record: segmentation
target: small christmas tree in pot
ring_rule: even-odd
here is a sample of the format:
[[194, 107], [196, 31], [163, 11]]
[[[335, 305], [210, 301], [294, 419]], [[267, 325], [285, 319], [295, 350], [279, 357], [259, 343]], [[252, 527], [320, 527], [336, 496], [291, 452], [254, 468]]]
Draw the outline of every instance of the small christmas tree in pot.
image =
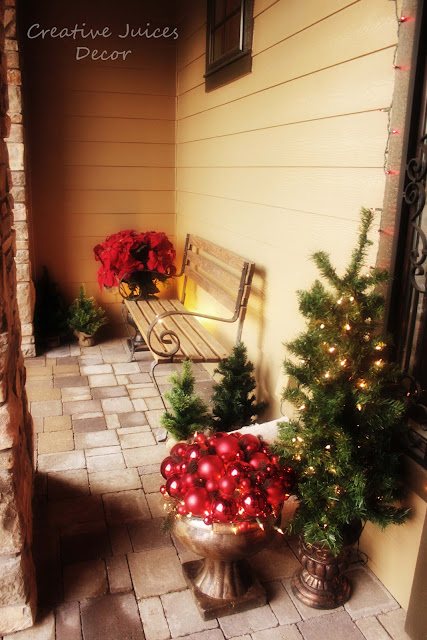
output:
[[161, 424], [167, 431], [173, 440], [177, 441], [189, 439], [196, 431], [200, 431], [207, 427], [211, 422], [211, 418], [207, 404], [203, 400], [199, 395], [195, 393], [195, 379], [192, 369], [191, 361], [188, 360], [183, 362], [183, 367], [181, 376], [178, 372], [173, 372], [169, 379], [172, 384], [172, 388], [164, 394], [166, 399], [171, 404], [171, 411], [166, 411], [161, 417]]
[[253, 424], [257, 416], [266, 406], [265, 402], [256, 403], [254, 391], [256, 387], [256, 382], [253, 374], [254, 366], [247, 358], [247, 350], [245, 345], [241, 342], [234, 347], [230, 356], [220, 362], [214, 373], [219, 373], [223, 377], [219, 383], [214, 384], [212, 400], [213, 406], [213, 426], [216, 431], [231, 431], [241, 427]]
[[370, 521], [383, 527], [391, 523], [402, 524], [407, 514], [406, 510], [398, 507], [395, 502], [401, 495], [401, 487], [398, 480], [400, 435], [404, 427], [404, 406], [395, 393], [399, 370], [387, 361], [388, 338], [382, 334], [384, 300], [375, 288], [389, 279], [387, 272], [378, 268], [364, 268], [363, 263], [370, 241], [367, 236], [373, 220], [373, 211], [362, 209], [359, 241], [343, 277], [339, 277], [325, 252], [317, 252], [312, 257], [328, 288], [317, 279], [310, 290], [298, 292], [300, 310], [308, 323], [307, 330], [286, 346], [294, 358], [285, 361], [284, 370], [297, 383], [283, 392], [283, 399], [294, 404], [297, 418], [280, 424], [277, 450], [297, 471], [299, 507], [289, 526], [291, 531], [301, 533], [299, 553], [303, 565], [294, 576], [292, 585], [295, 595], [307, 605], [328, 610], [342, 604], [350, 597], [350, 586], [340, 571], [346, 567], [351, 547], [360, 535], [362, 522]]
[[107, 319], [104, 310], [96, 305], [94, 298], [86, 296], [84, 284], [81, 284], [79, 292], [79, 297], [75, 299], [69, 308], [69, 315], [68, 324], [78, 338], [80, 346], [92, 346], [95, 341], [94, 335], [100, 327], [107, 323]]

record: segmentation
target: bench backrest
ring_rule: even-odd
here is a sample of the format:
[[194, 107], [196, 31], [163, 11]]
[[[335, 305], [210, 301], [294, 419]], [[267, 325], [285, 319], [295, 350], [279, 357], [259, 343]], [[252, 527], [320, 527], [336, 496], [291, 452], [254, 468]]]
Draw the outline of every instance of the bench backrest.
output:
[[[232, 313], [233, 320], [239, 320], [238, 341], [240, 338], [241, 330], [248, 302], [255, 265], [251, 262], [200, 237], [189, 234], [187, 236], [183, 259], [183, 274], [210, 294]], [[185, 279], [181, 302], [185, 303], [186, 281]]]

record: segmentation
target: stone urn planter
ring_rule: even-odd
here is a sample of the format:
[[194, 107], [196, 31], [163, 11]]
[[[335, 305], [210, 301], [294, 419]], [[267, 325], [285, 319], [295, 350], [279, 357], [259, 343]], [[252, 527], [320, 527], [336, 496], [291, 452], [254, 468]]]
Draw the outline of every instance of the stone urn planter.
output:
[[190, 550], [201, 556], [201, 560], [187, 562], [183, 564], [183, 572], [202, 618], [208, 620], [262, 606], [268, 602], [265, 591], [246, 561], [248, 557], [262, 550], [268, 543], [274, 534], [274, 529], [266, 524], [261, 528], [255, 519], [243, 522], [232, 523], [215, 523], [206, 526], [201, 518], [191, 517], [178, 517], [174, 524], [174, 534], [181, 543]]

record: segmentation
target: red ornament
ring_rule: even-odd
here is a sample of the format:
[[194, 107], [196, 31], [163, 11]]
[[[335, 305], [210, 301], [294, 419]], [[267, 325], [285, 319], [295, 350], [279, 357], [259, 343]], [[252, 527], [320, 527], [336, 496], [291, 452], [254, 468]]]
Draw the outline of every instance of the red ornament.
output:
[[166, 483], [166, 490], [169, 495], [175, 497], [180, 497], [181, 493], [181, 486], [180, 477], [177, 475], [173, 475], [168, 478], [168, 479]]
[[241, 448], [248, 453], [255, 453], [261, 449], [261, 443], [259, 439], [255, 436], [251, 434], [244, 434], [240, 439], [239, 443]]
[[178, 513], [183, 516], [187, 515], [187, 513], [188, 513], [186, 508], [185, 505], [181, 504], [179, 504], [177, 508], [177, 513]]
[[171, 456], [168, 456], [162, 461], [160, 469], [162, 476], [166, 479], [170, 477], [175, 471], [175, 462]]
[[199, 477], [194, 473], [187, 473], [182, 476], [181, 481], [181, 485], [183, 493], [184, 492], [188, 489], [192, 487], [197, 486], [199, 483]]
[[285, 489], [280, 481], [271, 484], [266, 490], [267, 496], [267, 502], [272, 505], [278, 505], [285, 501], [285, 493], [286, 495]]
[[199, 516], [203, 516], [208, 505], [208, 495], [206, 489], [199, 487], [195, 487], [188, 489], [184, 496], [185, 506], [188, 512], [194, 515]]
[[189, 460], [197, 460], [200, 458], [200, 454], [201, 448], [200, 444], [195, 443], [195, 444], [189, 446], [186, 452], [186, 459]]
[[195, 436], [195, 442], [199, 444], [200, 445], [206, 445], [208, 440], [207, 436], [203, 433], [197, 433]]
[[199, 460], [198, 465], [198, 473], [200, 477], [206, 480], [213, 479], [219, 479], [223, 474], [225, 469], [223, 461], [218, 456], [212, 455], [206, 455]]
[[221, 497], [212, 501], [211, 506], [213, 520], [220, 522], [232, 522], [237, 512], [237, 507], [235, 501]]
[[236, 439], [240, 439], [241, 438], [243, 434], [239, 431], [233, 431], [235, 432], [231, 432], [229, 435], [236, 438]]
[[216, 432], [210, 437], [208, 442], [209, 446], [214, 447], [215, 447], [216, 443], [216, 441], [226, 435], [225, 433], [221, 432]]
[[252, 469], [250, 465], [245, 462], [238, 461], [232, 462], [228, 465], [226, 470], [226, 474], [238, 480], [242, 477], [248, 476], [252, 473]]
[[180, 462], [175, 465], [175, 474], [181, 475], [186, 473], [188, 468], [188, 463], [185, 461], [181, 462]]
[[166, 487], [167, 486], [163, 485], [160, 487], [160, 491], [163, 496], [166, 492]]
[[264, 468], [268, 465], [270, 461], [268, 457], [263, 453], [259, 452], [255, 452], [257, 453], [252, 454], [249, 460], [249, 464], [257, 471]]
[[261, 516], [264, 512], [267, 506], [265, 497], [258, 491], [256, 490], [247, 494], [242, 500], [242, 506], [245, 512], [248, 516], [255, 517]]
[[270, 460], [272, 464], [277, 465], [279, 460], [279, 456], [274, 454], [270, 456]]
[[205, 517], [203, 519], [204, 524], [209, 525], [207, 526], [212, 525], [213, 521], [213, 519], [211, 515], [205, 515]]
[[170, 454], [172, 457], [177, 456], [180, 458], [184, 458], [185, 457], [188, 446], [185, 442], [180, 442], [175, 445], [171, 448]]
[[250, 491], [253, 487], [251, 480], [249, 477], [242, 477], [240, 481], [239, 488], [242, 493], [246, 493]]
[[239, 444], [237, 440], [229, 436], [224, 436], [217, 439], [214, 444], [217, 455], [225, 462], [228, 462], [234, 460], [236, 455], [239, 450]]
[[218, 482], [214, 479], [210, 479], [206, 481], [205, 486], [206, 490], [209, 492], [214, 492], [218, 491]]
[[218, 484], [220, 493], [226, 496], [232, 496], [236, 489], [237, 485], [236, 481], [233, 477], [225, 475], [219, 480]]

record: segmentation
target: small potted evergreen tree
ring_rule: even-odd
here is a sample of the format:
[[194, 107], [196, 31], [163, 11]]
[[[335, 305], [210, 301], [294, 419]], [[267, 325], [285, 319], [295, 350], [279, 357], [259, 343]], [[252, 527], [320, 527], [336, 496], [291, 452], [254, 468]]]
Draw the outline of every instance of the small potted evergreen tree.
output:
[[167, 410], [161, 417], [161, 425], [165, 428], [172, 438], [177, 441], [189, 439], [192, 434], [205, 428], [211, 423], [211, 417], [208, 406], [199, 395], [195, 393], [195, 378], [192, 371], [191, 361], [188, 360], [183, 362], [183, 367], [181, 375], [176, 371], [171, 374], [169, 380], [172, 384], [172, 388], [164, 394], [165, 398], [171, 405], [171, 411]]
[[97, 306], [93, 297], [87, 297], [85, 293], [85, 286], [82, 284], [79, 291], [79, 297], [75, 299], [69, 308], [69, 313], [68, 324], [78, 338], [80, 346], [92, 346], [94, 343], [94, 336], [100, 327], [107, 323], [107, 319], [103, 309]]
[[300, 533], [300, 556], [303, 566], [294, 576], [292, 586], [296, 596], [310, 606], [327, 609], [342, 605], [350, 596], [350, 586], [340, 571], [346, 564], [350, 550], [348, 543], [355, 542], [361, 530], [356, 524], [370, 521], [382, 527], [391, 523], [402, 524], [408, 512], [395, 503], [401, 495], [399, 476], [400, 440], [404, 424], [404, 403], [395, 396], [400, 372], [387, 358], [388, 337], [382, 333], [384, 300], [375, 288], [389, 279], [388, 273], [382, 269], [363, 267], [367, 246], [373, 243], [367, 237], [373, 218], [372, 210], [362, 209], [360, 235], [348, 267], [342, 277], [338, 275], [325, 252], [319, 251], [312, 257], [328, 287], [317, 279], [310, 290], [298, 292], [300, 311], [307, 320], [307, 329], [286, 346], [293, 357], [284, 361], [284, 369], [296, 383], [284, 390], [282, 398], [295, 406], [295, 418], [280, 425], [277, 452], [295, 468], [299, 484], [297, 494], [299, 505], [289, 527], [291, 531]]
[[216, 431], [228, 432], [243, 426], [248, 426], [254, 423], [257, 416], [267, 405], [263, 402], [257, 403], [254, 392], [256, 385], [255, 377], [253, 376], [254, 366], [247, 358], [247, 350], [245, 345], [241, 342], [234, 347], [230, 356], [220, 362], [214, 373], [219, 373], [222, 377], [220, 382], [214, 384], [212, 400], [213, 426]]

